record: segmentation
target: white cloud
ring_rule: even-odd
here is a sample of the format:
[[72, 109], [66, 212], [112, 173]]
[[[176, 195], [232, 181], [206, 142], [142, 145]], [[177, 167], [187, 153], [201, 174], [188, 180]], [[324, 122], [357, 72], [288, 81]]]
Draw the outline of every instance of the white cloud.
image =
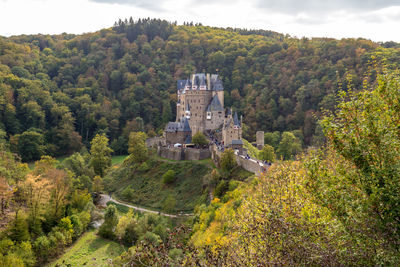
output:
[[[201, 1], [159, 0], [155, 1], [145, 0], [6, 0], [0, 0], [0, 35], [6, 36], [22, 34], [55, 34], [65, 32], [76, 34], [95, 31], [111, 26], [120, 18], [127, 18], [131, 16], [135, 19], [146, 17], [160, 18], [181, 23], [185, 21], [201, 22], [205, 25], [224, 27], [235, 27], [271, 30], [295, 36], [343, 38], [342, 37], [366, 38], [378, 41], [387, 41], [391, 40], [400, 42], [400, 37], [396, 30], [400, 22], [400, 7], [389, 7], [394, 1], [380, 1], [365, 0], [362, 4], [358, 4], [359, 0], [352, 0], [348, 3], [343, 0], [337, 1], [333, 6], [329, 12], [318, 12], [320, 7], [315, 4], [317, 0], [311, 0], [295, 1], [303, 4], [296, 6], [292, 0], [265, 0], [263, 6], [259, 4], [261, 0], [237, 0], [231, 1], [225, 0], [215, 1], [207, 0]], [[364, 5], [356, 13], [353, 8], [358, 5]], [[300, 7], [295, 13], [289, 6]]]

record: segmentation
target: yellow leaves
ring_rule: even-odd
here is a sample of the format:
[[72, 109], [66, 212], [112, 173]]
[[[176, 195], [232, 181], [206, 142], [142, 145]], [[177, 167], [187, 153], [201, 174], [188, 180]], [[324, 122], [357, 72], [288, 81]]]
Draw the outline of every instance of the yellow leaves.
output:
[[218, 198], [214, 198], [211, 202], [211, 204], [216, 204], [220, 202], [220, 199]]

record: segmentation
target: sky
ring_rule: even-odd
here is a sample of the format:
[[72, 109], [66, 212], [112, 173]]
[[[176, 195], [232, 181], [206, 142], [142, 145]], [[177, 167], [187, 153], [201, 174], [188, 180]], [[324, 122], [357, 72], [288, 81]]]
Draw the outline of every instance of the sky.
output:
[[161, 0], [0, 0], [0, 36], [7, 36], [25, 34], [58, 34], [64, 32], [78, 34], [97, 31], [103, 28], [111, 27], [117, 20], [131, 17], [135, 19], [148, 17], [165, 19], [169, 21], [176, 21], [180, 24], [190, 21], [210, 26], [270, 30], [296, 37], [330, 37], [339, 39], [349, 37], [370, 39], [374, 41], [393, 41], [400, 42], [400, 0], [252, 0]]

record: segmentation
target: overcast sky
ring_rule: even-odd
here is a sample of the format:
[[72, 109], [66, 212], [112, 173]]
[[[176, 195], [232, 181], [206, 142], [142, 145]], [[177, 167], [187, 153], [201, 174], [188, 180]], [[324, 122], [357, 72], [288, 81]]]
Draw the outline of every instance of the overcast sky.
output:
[[351, 37], [361, 37], [377, 41], [395, 41], [400, 42], [400, 0], [250, 0], [188, 0], [184, 1], [174, 0], [0, 0], [0, 35], [5, 36], [24, 34], [55, 34], [64, 32], [77, 34], [96, 31], [100, 29], [112, 26], [116, 20], [132, 17], [136, 19], [146, 17], [165, 19], [171, 21], [177, 21], [179, 25], [186, 21], [200, 22], [204, 25], [224, 27], [234, 27], [271, 30], [298, 37], [332, 37], [336, 38]]

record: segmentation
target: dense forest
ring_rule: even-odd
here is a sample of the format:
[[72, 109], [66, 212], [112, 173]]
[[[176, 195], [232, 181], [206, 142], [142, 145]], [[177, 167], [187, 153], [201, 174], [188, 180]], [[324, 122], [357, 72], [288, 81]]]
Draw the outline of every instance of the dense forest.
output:
[[[115, 266], [261, 266], [278, 265], [301, 266], [400, 266], [400, 163], [400, 70], [400, 45], [394, 42], [378, 43], [363, 39], [299, 39], [269, 31], [209, 27], [191, 23], [182, 25], [154, 19], [117, 21], [113, 27], [82, 35], [39, 35], [0, 37], [0, 266], [42, 266], [60, 257], [68, 247], [78, 243], [89, 230], [92, 238], [119, 245], [118, 254], [104, 254], [102, 259]], [[251, 156], [273, 164], [266, 172], [255, 175], [239, 168], [232, 149], [225, 149], [218, 161], [178, 162], [161, 158], [145, 142], [146, 138], [161, 133], [166, 123], [174, 118], [177, 81], [195, 72], [218, 72], [224, 81], [226, 106], [231, 106], [244, 116], [244, 145]], [[155, 209], [159, 214], [142, 214], [134, 212], [125, 205], [108, 202], [106, 207], [99, 204], [102, 193], [130, 203]], [[256, 130], [265, 130], [265, 145], [261, 151], [251, 145]], [[161, 211], [178, 215], [174, 220], [161, 215]], [[61, 266], [71, 264], [59, 258]], [[115, 155], [124, 155], [117, 164]], [[86, 265], [93, 257], [78, 264]], [[87, 244], [88, 251], [96, 249]]]
[[254, 130], [275, 131], [299, 131], [305, 145], [314, 145], [323, 134], [316, 123], [315, 116], [320, 116], [320, 109], [333, 109], [337, 90], [346, 88], [346, 77], [351, 76], [355, 87], [360, 88], [363, 75], [372, 56], [396, 63], [400, 56], [398, 46], [394, 43], [379, 44], [363, 39], [298, 39], [273, 32], [215, 28], [192, 24], [178, 25], [161, 20], [147, 19], [135, 21], [131, 20], [118, 21], [114, 27], [97, 32], [80, 35], [23, 35], [0, 39], [0, 128], [5, 130], [13, 151], [18, 153], [24, 161], [38, 160], [44, 154], [57, 156], [70, 154], [85, 145], [98, 133], [106, 133], [111, 142], [115, 154], [126, 154], [129, 131], [135, 130], [145, 131], [151, 136], [161, 131], [168, 120], [174, 120], [176, 92], [176, 80], [184, 78], [195, 72], [218, 72], [224, 81], [226, 106], [231, 106], [244, 116], [245, 138], [254, 139]]

